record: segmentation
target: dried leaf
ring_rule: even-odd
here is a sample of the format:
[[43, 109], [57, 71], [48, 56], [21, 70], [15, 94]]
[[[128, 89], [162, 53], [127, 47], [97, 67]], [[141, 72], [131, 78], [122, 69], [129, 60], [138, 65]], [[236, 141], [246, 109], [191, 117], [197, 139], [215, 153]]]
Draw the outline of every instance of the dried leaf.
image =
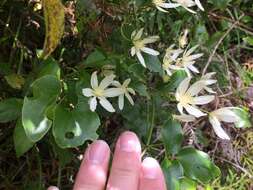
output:
[[64, 30], [64, 7], [61, 2], [60, 0], [43, 0], [44, 16], [46, 28], [46, 34], [45, 38], [43, 51], [42, 58], [46, 59], [55, 49], [57, 46], [63, 34]]

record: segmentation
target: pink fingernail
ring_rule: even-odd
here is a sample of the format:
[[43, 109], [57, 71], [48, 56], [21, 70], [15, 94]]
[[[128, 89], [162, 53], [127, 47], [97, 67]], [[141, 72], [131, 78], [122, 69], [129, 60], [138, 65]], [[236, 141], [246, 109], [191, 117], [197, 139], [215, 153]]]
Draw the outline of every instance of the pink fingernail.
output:
[[102, 164], [105, 160], [108, 154], [109, 148], [107, 144], [106, 142], [105, 144], [105, 142], [101, 140], [98, 140], [91, 144], [91, 146], [89, 148], [88, 154], [88, 158], [91, 163], [96, 164]]
[[139, 141], [137, 137], [134, 133], [130, 132], [124, 132], [120, 137], [119, 142], [120, 140], [120, 150], [121, 150], [125, 152], [141, 152], [141, 147]]
[[144, 159], [142, 165], [142, 169], [143, 177], [147, 179], [154, 179], [158, 178], [159, 174], [160, 167], [158, 162], [154, 159], [149, 157]]

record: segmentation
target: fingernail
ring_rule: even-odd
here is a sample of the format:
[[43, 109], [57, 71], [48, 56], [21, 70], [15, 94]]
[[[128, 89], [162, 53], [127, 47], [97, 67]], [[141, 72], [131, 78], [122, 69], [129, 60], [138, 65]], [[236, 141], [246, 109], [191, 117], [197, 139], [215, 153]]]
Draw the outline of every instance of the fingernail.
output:
[[96, 164], [101, 164], [105, 161], [108, 154], [109, 148], [107, 144], [106, 142], [105, 144], [105, 142], [101, 140], [98, 140], [96, 141], [90, 145], [88, 153], [88, 158], [91, 163]]
[[60, 190], [55, 186], [51, 186], [46, 190]]
[[140, 143], [137, 136], [134, 133], [130, 132], [124, 132], [120, 137], [119, 142], [120, 140], [120, 150], [124, 151], [125, 152], [141, 152], [141, 148]]
[[159, 163], [154, 159], [149, 157], [144, 159], [142, 165], [142, 169], [143, 177], [147, 179], [154, 179], [158, 178], [160, 169]]

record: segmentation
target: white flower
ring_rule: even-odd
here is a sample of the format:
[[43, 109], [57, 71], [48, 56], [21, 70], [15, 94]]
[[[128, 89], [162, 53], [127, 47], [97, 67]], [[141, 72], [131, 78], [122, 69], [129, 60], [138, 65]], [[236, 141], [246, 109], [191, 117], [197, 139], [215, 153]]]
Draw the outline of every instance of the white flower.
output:
[[195, 1], [191, 0], [172, 0], [176, 3], [170, 3], [173, 4], [175, 6], [181, 6], [187, 10], [192, 13], [197, 13], [189, 8], [190, 7], [192, 7], [197, 5], [197, 6], [200, 10], [204, 11], [204, 9], [200, 2], [200, 0], [193, 0]]
[[146, 67], [144, 58], [143, 57], [141, 53], [142, 52], [144, 52], [151, 55], [155, 56], [159, 55], [159, 52], [150, 48], [146, 47], [147, 44], [153, 43], [159, 40], [159, 36], [151, 36], [146, 38], [142, 38], [144, 28], [143, 30], [143, 28], [138, 31], [139, 32], [135, 31], [131, 34], [131, 38], [134, 45], [131, 49], [131, 56], [132, 56], [136, 55], [141, 64], [145, 67]]
[[115, 77], [115, 75], [110, 75], [106, 77], [101, 81], [99, 85], [98, 86], [97, 72], [93, 72], [91, 78], [91, 87], [93, 88], [84, 88], [82, 91], [83, 95], [90, 98], [89, 100], [90, 110], [94, 112], [96, 110], [97, 104], [97, 100], [98, 98], [99, 102], [103, 108], [110, 112], [115, 112], [115, 110], [112, 105], [106, 98], [109, 97], [115, 97], [120, 95], [123, 93], [122, 89], [116, 88], [107, 88], [108, 86], [112, 84], [113, 80]]
[[198, 69], [194, 66], [195, 60], [201, 57], [204, 54], [200, 53], [191, 55], [197, 48], [199, 46], [195, 46], [193, 47], [187, 51], [186, 49], [182, 57], [177, 59], [176, 63], [175, 65], [171, 65], [170, 68], [174, 70], [185, 70], [187, 73], [189, 78], [191, 76], [191, 72], [198, 73], [199, 73]]
[[179, 47], [181, 48], [185, 48], [185, 47], [188, 43], [188, 38], [187, 38], [189, 31], [188, 29], [185, 29], [183, 33], [179, 38]]
[[239, 119], [239, 117], [230, 109], [233, 109], [233, 107], [223, 107], [225, 108], [221, 108], [214, 111], [209, 114], [209, 121], [211, 124], [213, 128], [216, 135], [222, 139], [230, 140], [230, 138], [226, 133], [221, 126], [221, 121], [229, 123], [234, 123], [238, 121]]
[[166, 53], [163, 59], [163, 64], [162, 66], [164, 70], [165, 70], [167, 74], [171, 76], [172, 74], [171, 70], [170, 72], [170, 67], [172, 64], [172, 63], [176, 61], [178, 57], [183, 51], [182, 49], [173, 49], [175, 45], [176, 44], [172, 44], [169, 48], [166, 49]]
[[175, 8], [180, 6], [179, 4], [173, 3], [166, 3], [166, 0], [152, 0], [153, 4], [155, 5], [157, 9], [163, 12], [168, 12], [168, 11], [164, 9], [171, 8]]
[[175, 97], [178, 102], [177, 107], [180, 113], [183, 114], [184, 114], [183, 109], [185, 109], [188, 113], [189, 114], [194, 116], [198, 118], [199, 117], [206, 115], [205, 113], [198, 109], [196, 105], [204, 105], [214, 100], [215, 96], [211, 95], [201, 96], [195, 96], [204, 88], [204, 84], [203, 83], [198, 81], [193, 84], [193, 85], [189, 87], [190, 82], [191, 78], [186, 78], [180, 83], [176, 91]]
[[124, 96], [126, 96], [126, 97], [132, 106], [133, 104], [134, 106], [134, 102], [130, 94], [135, 95], [135, 91], [132, 88], [128, 87], [128, 86], [131, 81], [131, 79], [127, 79], [123, 82], [122, 86], [118, 81], [113, 81], [113, 85], [118, 88], [122, 90], [123, 92], [123, 94], [120, 94], [118, 98], [118, 101], [119, 109], [122, 110], [124, 106]]
[[196, 120], [196, 118], [194, 116], [190, 115], [183, 114], [181, 115], [173, 115], [173, 118], [183, 122], [192, 122]]
[[202, 76], [200, 80], [201, 81], [203, 82], [205, 86], [204, 88], [207, 92], [212, 93], [217, 93], [214, 91], [209, 87], [207, 86], [209, 86], [216, 83], [217, 81], [218, 80], [211, 79], [213, 75], [217, 74], [214, 72], [210, 72], [212, 73], [208, 73]]

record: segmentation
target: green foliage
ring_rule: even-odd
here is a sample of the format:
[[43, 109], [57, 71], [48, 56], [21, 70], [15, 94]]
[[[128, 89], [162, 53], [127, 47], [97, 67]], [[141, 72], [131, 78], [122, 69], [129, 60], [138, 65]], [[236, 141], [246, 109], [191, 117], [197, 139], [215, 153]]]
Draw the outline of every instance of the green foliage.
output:
[[[220, 182], [212, 181], [220, 175], [220, 171], [205, 152], [213, 152], [220, 155], [221, 150], [213, 151], [217, 139], [213, 134], [205, 116], [183, 125], [171, 117], [178, 114], [176, 92], [181, 82], [189, 75], [183, 67], [173, 72], [171, 76], [167, 73], [164, 59], [171, 45], [175, 44], [174, 48], [188, 50], [196, 45], [200, 45], [192, 54], [203, 53], [201, 57], [193, 61], [200, 73], [191, 73], [192, 83], [200, 79], [208, 62], [207, 72], [217, 72], [214, 78], [218, 82], [212, 86], [217, 98], [210, 104], [201, 106], [195, 105], [202, 111], [209, 113], [215, 109], [229, 105], [244, 107], [233, 109], [240, 119], [236, 122], [233, 131], [224, 123], [226, 129], [232, 138], [239, 135], [241, 131], [252, 126], [251, 111], [251, 97], [246, 97], [242, 91], [251, 87], [253, 80], [253, 73], [250, 69], [252, 54], [252, 2], [247, 0], [210, 0], [201, 2], [206, 11], [201, 11], [197, 6], [189, 7], [197, 13], [193, 14], [183, 8], [169, 9], [168, 13], [160, 12], [150, 0], [133, 0], [129, 1], [117, 0], [94, 1], [90, 0], [64, 1], [42, 0], [44, 7], [41, 11], [41, 1], [23, 1], [5, 0], [0, 3], [0, 74], [1, 78], [0, 91], [0, 120], [1, 126], [0, 141], [10, 146], [9, 136], [13, 134], [15, 152], [17, 157], [25, 156], [29, 170], [40, 168], [35, 174], [27, 174], [27, 179], [23, 181], [23, 176], [16, 177], [16, 173], [0, 174], [0, 179], [11, 189], [25, 189], [42, 187], [46, 179], [55, 184], [54, 177], [58, 175], [57, 183], [68, 183], [76, 168], [64, 167], [71, 162], [78, 164], [75, 159], [86, 146], [88, 140], [103, 138], [112, 144], [120, 131], [129, 130], [136, 132], [142, 142], [146, 154], [157, 157], [162, 163], [169, 190], [195, 190], [199, 184], [205, 185], [209, 183], [215, 188], [222, 189]], [[106, 97], [115, 110], [114, 114], [107, 112], [100, 104], [100, 99], [96, 98], [98, 104], [94, 112], [89, 109], [91, 98], [83, 96], [82, 89], [92, 88], [90, 80], [95, 71], [99, 81], [112, 74], [116, 75], [114, 80], [121, 84], [128, 79], [132, 79], [128, 87], [136, 91], [131, 96], [134, 102], [133, 106], [124, 95], [124, 110], [119, 109], [118, 97]], [[142, 53], [146, 68], [140, 64], [139, 57], [130, 55], [134, 42], [131, 38], [132, 31], [143, 29], [143, 38], [159, 36], [160, 40], [146, 46], [159, 52], [158, 56]], [[244, 177], [231, 170], [227, 175], [228, 184], [237, 180], [243, 183]], [[170, 65], [181, 66], [183, 53]], [[47, 165], [53, 165], [52, 171], [59, 170], [51, 176], [43, 177], [50, 172]], [[15, 182], [6, 179], [21, 179], [22, 183], [14, 187]], [[30, 176], [41, 175], [41, 179], [30, 180]], [[243, 188], [236, 185], [227, 186], [231, 189]], [[208, 93], [203, 89], [199, 95], [204, 95]], [[244, 62], [249, 62], [249, 69], [245, 67]], [[8, 149], [11, 156], [14, 149]], [[179, 42], [186, 40], [184, 46]], [[9, 170], [0, 168], [0, 172]], [[28, 151], [36, 144], [36, 148]], [[1, 176], [7, 176], [4, 181]], [[71, 187], [65, 184], [67, 190]], [[110, 84], [109, 88], [116, 87]], [[61, 169], [65, 172], [63, 176]]]

